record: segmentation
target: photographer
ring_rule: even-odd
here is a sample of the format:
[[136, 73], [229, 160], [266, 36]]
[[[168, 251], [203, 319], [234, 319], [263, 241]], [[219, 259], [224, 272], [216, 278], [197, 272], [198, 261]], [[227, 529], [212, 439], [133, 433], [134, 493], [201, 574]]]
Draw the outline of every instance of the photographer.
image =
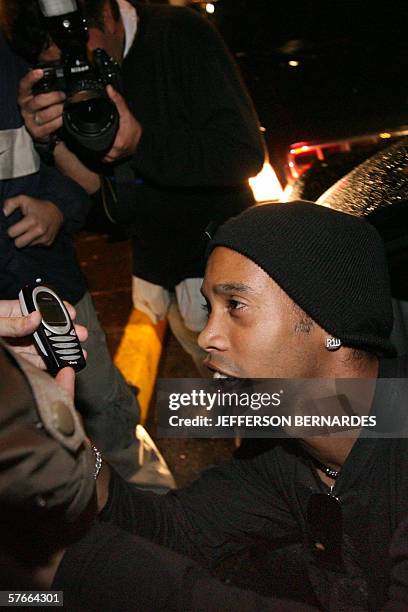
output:
[[[79, 321], [89, 329], [89, 336], [85, 346], [90, 354], [87, 366], [77, 378], [77, 407], [82, 412], [88, 433], [105, 453], [109, 453], [110, 459], [126, 479], [140, 475], [139, 444], [145, 444], [135, 438], [135, 427], [139, 417], [137, 402], [123, 377], [113, 363], [89, 293], [74, 250], [73, 233], [83, 226], [89, 206], [89, 197], [79, 185], [53, 168], [41, 163], [22, 121], [17, 104], [18, 82], [27, 69], [26, 64], [11, 52], [4, 38], [0, 33], [0, 74], [2, 110], [0, 121], [0, 140], [2, 147], [0, 165], [0, 299], [15, 299], [24, 285], [32, 283], [38, 277], [55, 288], [62, 298], [75, 304]], [[172, 478], [169, 474], [167, 486], [172, 485]], [[155, 469], [147, 471], [152, 477]], [[156, 475], [161, 480], [162, 474]]]
[[[211, 221], [217, 225], [255, 203], [247, 179], [257, 173], [263, 164], [264, 150], [255, 113], [233, 62], [219, 36], [205, 19], [189, 9], [164, 6], [149, 6], [128, 0], [83, 0], [80, 4], [88, 24], [88, 50], [101, 47], [122, 66], [123, 96], [109, 85], [106, 92], [117, 108], [120, 120], [118, 132], [112, 146], [102, 160], [112, 165], [116, 191], [110, 214], [130, 231], [133, 248], [133, 295], [135, 307], [147, 313], [154, 322], [167, 317], [173, 332], [183, 347], [193, 358], [200, 372], [205, 375], [202, 365], [203, 354], [195, 341], [205, 322], [199, 290], [204, 269], [204, 232]], [[32, 87], [41, 80], [44, 72], [35, 69], [22, 80], [19, 99], [26, 126], [36, 140], [44, 141], [62, 127], [65, 93], [54, 92], [33, 96]], [[13, 44], [17, 51], [33, 62], [59, 60], [60, 53], [35, 0], [14, 5]], [[94, 192], [99, 179], [90, 173], [61, 146], [57, 145], [53, 156], [59, 167]]]

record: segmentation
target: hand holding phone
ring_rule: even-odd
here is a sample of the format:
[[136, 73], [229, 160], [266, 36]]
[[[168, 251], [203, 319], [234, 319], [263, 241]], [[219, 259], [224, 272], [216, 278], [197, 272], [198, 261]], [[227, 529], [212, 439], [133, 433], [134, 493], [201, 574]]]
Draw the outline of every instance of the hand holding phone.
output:
[[36, 310], [40, 312], [42, 318], [40, 325], [33, 335], [35, 344], [39, 353], [45, 362], [50, 374], [55, 375], [65, 367], [72, 367], [77, 373], [85, 367], [86, 362], [74, 325], [64, 304], [55, 291], [41, 281], [40, 278], [34, 283], [26, 286], [19, 292], [19, 300], [22, 313], [26, 315]]

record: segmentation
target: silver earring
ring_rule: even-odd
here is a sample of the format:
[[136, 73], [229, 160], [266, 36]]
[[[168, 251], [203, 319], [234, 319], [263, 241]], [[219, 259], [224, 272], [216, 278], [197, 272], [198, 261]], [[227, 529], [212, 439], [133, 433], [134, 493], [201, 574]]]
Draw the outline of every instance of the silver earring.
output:
[[342, 345], [342, 343], [340, 339], [330, 336], [326, 338], [325, 342], [325, 346], [327, 350], [331, 351], [335, 351], [339, 349]]

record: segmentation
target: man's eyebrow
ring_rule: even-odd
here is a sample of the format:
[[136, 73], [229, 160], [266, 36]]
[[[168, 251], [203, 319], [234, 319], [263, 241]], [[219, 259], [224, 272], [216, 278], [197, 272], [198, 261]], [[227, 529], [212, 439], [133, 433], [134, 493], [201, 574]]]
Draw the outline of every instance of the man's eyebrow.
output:
[[220, 294], [226, 293], [230, 294], [235, 292], [244, 293], [253, 293], [254, 289], [245, 284], [232, 282], [233, 283], [226, 283], [218, 284], [214, 286], [214, 292]]

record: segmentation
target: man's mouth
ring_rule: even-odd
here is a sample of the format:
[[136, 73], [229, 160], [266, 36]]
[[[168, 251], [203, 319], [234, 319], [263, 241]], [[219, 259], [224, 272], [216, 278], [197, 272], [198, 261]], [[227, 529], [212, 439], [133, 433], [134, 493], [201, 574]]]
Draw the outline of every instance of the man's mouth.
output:
[[213, 376], [214, 379], [224, 379], [231, 378], [224, 374], [218, 371], [214, 371]]
[[235, 380], [239, 380], [238, 378], [220, 370], [215, 368], [214, 366], [207, 364], [205, 364], [208, 368], [213, 374], [213, 379], [224, 379]]

